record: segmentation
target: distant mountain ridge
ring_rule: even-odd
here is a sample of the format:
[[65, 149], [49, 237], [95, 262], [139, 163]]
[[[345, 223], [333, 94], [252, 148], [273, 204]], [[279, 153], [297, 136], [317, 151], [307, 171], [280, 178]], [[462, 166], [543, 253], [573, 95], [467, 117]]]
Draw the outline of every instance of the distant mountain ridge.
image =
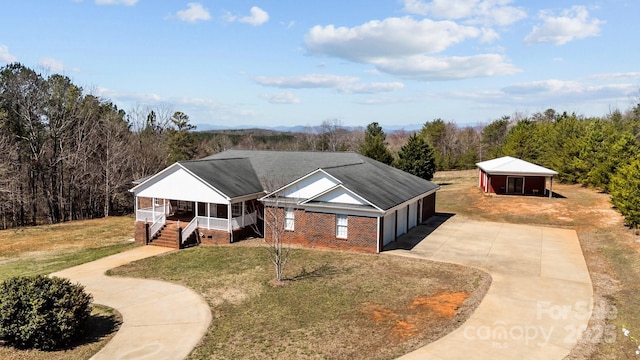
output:
[[[291, 126], [277, 126], [273, 127], [249, 125], [230, 126], [206, 124], [195, 124], [197, 132], [212, 131], [239, 130], [260, 129], [280, 132], [301, 133], [307, 132], [311, 128], [318, 131], [322, 128], [319, 126], [305, 126], [301, 125]], [[412, 131], [420, 130], [423, 125], [421, 124], [411, 124], [407, 125], [380, 125], [386, 133], [391, 133], [399, 130]], [[350, 131], [359, 128], [363, 129], [367, 126], [340, 126]]]

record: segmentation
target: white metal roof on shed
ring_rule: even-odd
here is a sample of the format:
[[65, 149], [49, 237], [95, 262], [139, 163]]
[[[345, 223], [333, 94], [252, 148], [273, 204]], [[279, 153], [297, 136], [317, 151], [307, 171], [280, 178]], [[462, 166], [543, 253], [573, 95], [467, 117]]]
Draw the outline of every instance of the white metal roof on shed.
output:
[[498, 158], [477, 163], [478, 168], [489, 174], [500, 175], [509, 175], [513, 174], [526, 175], [553, 176], [559, 174], [555, 171], [517, 158], [506, 156], [504, 157]]

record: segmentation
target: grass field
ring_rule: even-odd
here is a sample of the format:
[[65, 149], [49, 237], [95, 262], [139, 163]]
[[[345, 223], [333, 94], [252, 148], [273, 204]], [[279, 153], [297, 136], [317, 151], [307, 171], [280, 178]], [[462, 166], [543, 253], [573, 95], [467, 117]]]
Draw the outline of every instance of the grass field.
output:
[[[132, 217], [112, 217], [105, 219], [88, 220], [0, 231], [0, 281], [16, 276], [47, 274], [129, 249], [135, 245], [127, 239], [132, 237], [133, 221]], [[71, 349], [56, 351], [17, 350], [0, 344], [0, 359], [16, 360], [21, 359], [37, 360], [88, 359], [105, 345], [115, 333], [121, 321], [120, 315], [114, 310], [100, 306], [93, 306], [88, 335], [84, 341], [74, 345]]]
[[120, 252], [137, 245], [127, 240], [133, 236], [133, 217], [110, 217], [110, 218], [68, 222], [60, 224], [5, 230], [0, 231], [0, 281], [13, 276], [47, 274], [66, 268]]
[[[640, 238], [636, 232], [625, 227], [622, 218], [610, 204], [609, 196], [598, 191], [580, 186], [554, 183], [553, 190], [559, 196], [552, 199], [533, 197], [484, 195], [477, 186], [477, 170], [441, 172], [437, 173], [433, 181], [443, 185], [437, 196], [437, 211], [458, 214], [477, 219], [515, 223], [542, 225], [576, 229], [594, 287], [594, 312], [583, 340], [571, 353], [569, 359], [613, 359], [638, 358], [635, 352], [638, 348], [640, 335]], [[623, 336], [622, 328], [630, 329], [630, 337]]]

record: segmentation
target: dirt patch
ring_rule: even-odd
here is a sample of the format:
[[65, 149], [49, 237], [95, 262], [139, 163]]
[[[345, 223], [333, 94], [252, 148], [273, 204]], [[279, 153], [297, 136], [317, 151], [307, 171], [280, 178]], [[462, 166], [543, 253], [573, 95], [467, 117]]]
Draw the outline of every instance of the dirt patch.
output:
[[396, 319], [399, 315], [395, 313], [381, 305], [374, 303], [368, 302], [364, 304], [363, 303], [361, 311], [366, 317], [375, 322], [376, 325], [379, 325], [388, 321]]
[[408, 322], [404, 320], [398, 320], [392, 329], [392, 333], [396, 336], [402, 339], [408, 339], [414, 337], [417, 333], [418, 328], [415, 324]]
[[448, 319], [453, 318], [457, 311], [469, 296], [469, 294], [465, 292], [443, 292], [433, 296], [418, 296], [408, 307], [409, 310], [419, 310], [425, 308], [430, 310], [439, 316]]
[[369, 302], [362, 304], [361, 312], [368, 320], [372, 321], [378, 326], [387, 327], [387, 335], [400, 340], [405, 341], [432, 327], [438, 327], [443, 319], [449, 320], [453, 318], [469, 296], [468, 292], [453, 292], [445, 291], [432, 296], [428, 295], [422, 295], [418, 296], [403, 309], [396, 312], [376, 303]]

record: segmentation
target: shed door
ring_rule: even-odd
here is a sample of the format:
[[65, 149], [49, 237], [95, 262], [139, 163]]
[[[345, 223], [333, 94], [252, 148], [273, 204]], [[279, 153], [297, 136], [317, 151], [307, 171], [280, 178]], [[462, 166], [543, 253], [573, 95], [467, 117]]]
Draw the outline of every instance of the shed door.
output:
[[417, 225], [417, 220], [418, 214], [417, 216], [417, 211], [418, 205], [417, 207], [417, 202], [416, 202], [409, 205], [409, 215], [408, 213], [409, 219], [409, 230]]
[[397, 231], [396, 236], [399, 236], [406, 233], [407, 231], [407, 207], [403, 207], [403, 208], [397, 210]]
[[395, 213], [387, 214], [384, 218], [383, 229], [384, 233], [383, 234], [383, 246], [384, 246], [395, 240]]
[[522, 177], [508, 177], [507, 180], [507, 193], [513, 193], [520, 194], [524, 193], [524, 178]]

